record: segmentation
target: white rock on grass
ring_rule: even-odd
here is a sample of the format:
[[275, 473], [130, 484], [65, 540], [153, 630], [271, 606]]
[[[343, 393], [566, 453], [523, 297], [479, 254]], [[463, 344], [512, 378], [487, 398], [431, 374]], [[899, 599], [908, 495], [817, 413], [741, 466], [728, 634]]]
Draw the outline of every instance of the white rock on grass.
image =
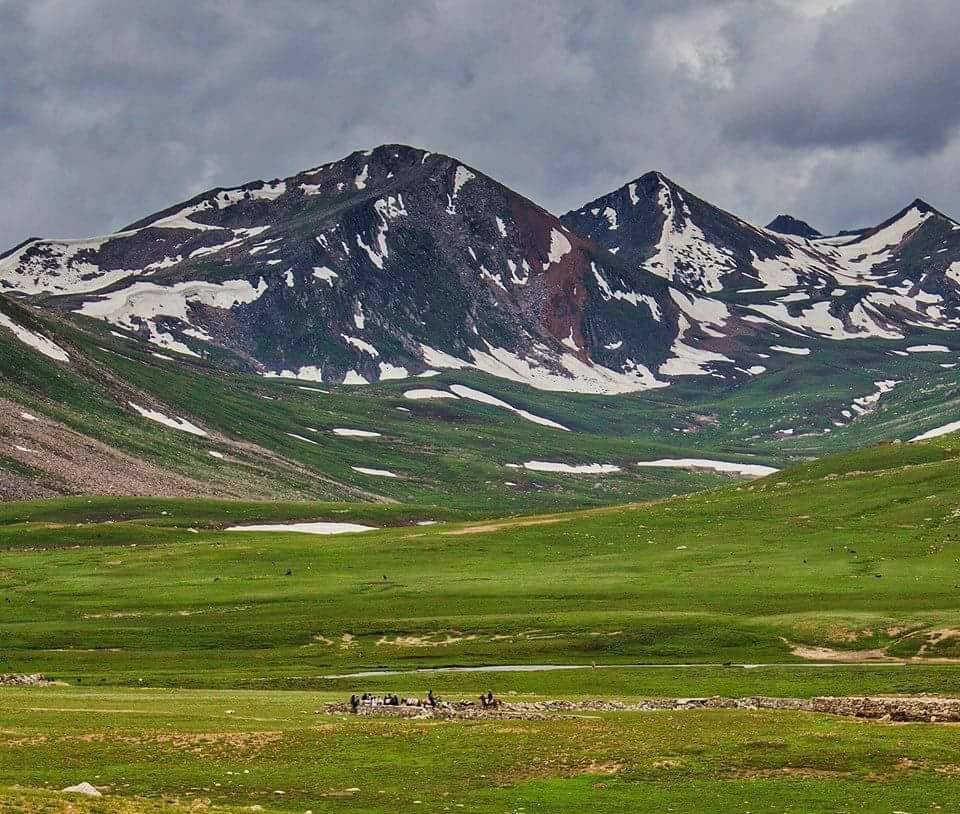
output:
[[62, 789], [62, 792], [80, 794], [93, 797], [102, 797], [101, 792], [88, 782], [84, 781], [76, 785], [70, 786]]

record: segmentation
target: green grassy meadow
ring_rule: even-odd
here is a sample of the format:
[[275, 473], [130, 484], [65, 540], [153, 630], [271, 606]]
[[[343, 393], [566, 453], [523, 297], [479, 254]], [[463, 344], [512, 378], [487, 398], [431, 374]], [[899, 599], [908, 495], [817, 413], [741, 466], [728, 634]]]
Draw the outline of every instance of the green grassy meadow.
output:
[[[802, 811], [806, 812], [955, 810], [960, 732], [955, 727], [889, 724], [782, 712], [666, 712], [601, 714], [557, 719], [466, 722], [402, 721], [316, 714], [327, 696], [319, 693], [132, 689], [7, 691], [0, 717], [0, 770], [8, 786], [0, 799], [0, 812], [174, 812], [259, 810], [278, 812], [510, 811], [577, 812], [590, 808], [605, 812]], [[58, 789], [83, 777], [100, 787], [106, 797], [92, 802], [58, 793]]]
[[[419, 506], [81, 498], [5, 505], [0, 513], [0, 672], [44, 672], [65, 686], [3, 689], [0, 695], [0, 811], [67, 812], [306, 811], [581, 811], [915, 811], [956, 807], [958, 729], [949, 726], [889, 724], [779, 711], [600, 713], [534, 721], [402, 721], [318, 715], [324, 702], [362, 691], [471, 697], [488, 688], [508, 699], [779, 695], [960, 693], [958, 612], [960, 585], [957, 520], [960, 453], [949, 436], [934, 444], [882, 446], [818, 461], [770, 477], [662, 502], [533, 516]], [[365, 522], [380, 531], [330, 536], [225, 531], [231, 523], [302, 521]], [[408, 672], [412, 669], [514, 664], [580, 665], [583, 669], [536, 672]], [[827, 662], [869, 650], [891, 661], [824, 664], [794, 651], [796, 647], [828, 648]], [[105, 798], [68, 798], [58, 790], [83, 779], [101, 788]], [[370, 669], [394, 669], [396, 675], [328, 678]]]
[[[432, 507], [331, 504], [250, 504], [132, 499], [115, 503], [72, 500], [59, 504], [9, 504], [0, 515], [0, 628], [4, 643], [0, 671], [39, 671], [85, 683], [246, 687], [251, 682], [311, 682], [319, 676], [367, 669], [486, 664], [781, 663], [808, 661], [795, 648], [820, 647], [840, 652], [878, 650], [887, 658], [950, 658], [960, 650], [960, 635], [953, 630], [960, 604], [959, 452], [941, 444], [889, 445], [816, 462], [757, 481], [662, 502], [541, 515], [488, 517]], [[281, 519], [368, 523], [379, 531], [331, 536], [225, 531], [225, 524]]]

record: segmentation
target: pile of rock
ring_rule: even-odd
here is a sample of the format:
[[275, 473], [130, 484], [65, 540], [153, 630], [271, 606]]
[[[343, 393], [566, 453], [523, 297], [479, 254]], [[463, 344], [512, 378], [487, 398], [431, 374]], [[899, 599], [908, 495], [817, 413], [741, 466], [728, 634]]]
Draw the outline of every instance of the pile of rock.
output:
[[41, 674], [32, 674], [28, 675], [22, 674], [0, 674], [0, 686], [23, 686], [38, 687], [53, 686], [58, 683]]
[[960, 722], [960, 698], [918, 697], [844, 697], [834, 698], [824, 697], [812, 699], [810, 708], [814, 711], [854, 717], [898, 721], [937, 722]]
[[[929, 722], [960, 722], [960, 699], [927, 697], [818, 697], [806, 699], [752, 696], [739, 698], [716, 697], [694, 698], [651, 698], [628, 704], [617, 700], [548, 700], [533, 702], [504, 702], [493, 708], [483, 707], [472, 701], [444, 702], [435, 706], [379, 706], [358, 708], [355, 714], [380, 717], [454, 719], [509, 719], [542, 720], [557, 716], [587, 712], [637, 712], [663, 710], [767, 709], [780, 710], [793, 710], [881, 720]], [[350, 714], [351, 709], [348, 703], [330, 703], [325, 710], [328, 714]]]

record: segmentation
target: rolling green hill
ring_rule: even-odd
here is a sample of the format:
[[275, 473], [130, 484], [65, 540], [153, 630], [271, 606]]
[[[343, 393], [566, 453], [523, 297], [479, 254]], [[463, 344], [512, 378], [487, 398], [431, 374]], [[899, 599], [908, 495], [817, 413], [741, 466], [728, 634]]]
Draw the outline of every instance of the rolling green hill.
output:
[[[69, 362], [51, 358], [0, 329], [0, 495], [9, 500], [73, 494], [200, 496], [259, 499], [415, 502], [495, 512], [564, 509], [667, 497], [730, 482], [714, 472], [638, 467], [637, 462], [689, 458], [779, 467], [893, 438], [904, 439], [957, 419], [960, 400], [957, 372], [942, 353], [894, 355], [877, 340], [847, 341], [842, 358], [835, 356], [836, 343], [821, 342], [808, 357], [791, 357], [791, 366], [736, 387], [684, 380], [667, 389], [614, 397], [542, 391], [473, 371], [447, 371], [432, 378], [385, 382], [366, 386], [330, 386], [223, 372], [208, 361], [159, 354], [93, 321], [77, 323], [0, 298], [0, 311], [69, 355]], [[532, 461], [578, 466], [600, 464], [620, 468], [598, 476], [512, 468]], [[408, 398], [419, 393], [443, 398]]]

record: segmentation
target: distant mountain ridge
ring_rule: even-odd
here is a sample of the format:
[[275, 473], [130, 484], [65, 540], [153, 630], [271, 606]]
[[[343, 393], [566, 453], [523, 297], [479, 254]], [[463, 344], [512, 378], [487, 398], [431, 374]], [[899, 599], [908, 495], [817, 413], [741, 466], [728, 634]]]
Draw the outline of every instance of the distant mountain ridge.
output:
[[766, 229], [783, 234], [797, 236], [811, 239], [822, 237], [822, 233], [817, 230], [804, 221], [798, 219], [788, 214], [780, 214], [767, 225]]
[[960, 324], [960, 224], [918, 199], [882, 224], [851, 235], [809, 239], [759, 228], [694, 196], [659, 173], [650, 173], [560, 218], [570, 229], [587, 235], [633, 266], [752, 312], [751, 322], [765, 321], [806, 334], [835, 339], [871, 338], [902, 338], [918, 327], [953, 332]]

